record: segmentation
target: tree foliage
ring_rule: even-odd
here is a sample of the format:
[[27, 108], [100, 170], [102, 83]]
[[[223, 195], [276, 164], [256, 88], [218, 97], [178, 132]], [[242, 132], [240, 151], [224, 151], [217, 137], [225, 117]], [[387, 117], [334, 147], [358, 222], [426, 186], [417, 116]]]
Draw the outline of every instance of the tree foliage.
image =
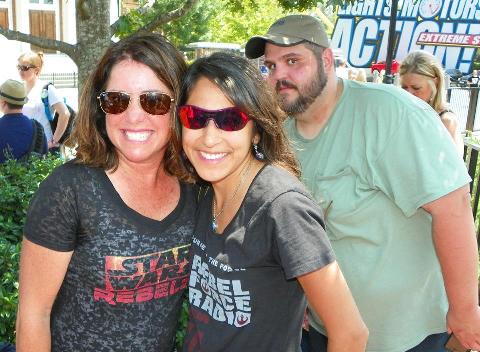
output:
[[251, 36], [265, 33], [270, 25], [277, 19], [287, 14], [287, 11], [274, 2], [267, 0], [263, 0], [247, 1], [243, 3], [241, 8], [234, 4], [229, 4], [229, 0], [220, 0], [221, 7], [221, 11], [217, 11], [214, 17], [209, 24], [209, 28], [214, 41], [244, 44]]
[[[8, 39], [21, 41], [35, 45], [44, 49], [56, 50], [64, 53], [70, 57], [78, 67], [80, 88], [102, 54], [111, 43], [113, 35], [124, 37], [140, 31], [159, 31], [168, 37], [174, 44], [181, 45], [189, 42], [203, 40], [226, 41], [239, 43], [244, 42], [249, 35], [264, 32], [267, 23], [271, 23], [276, 16], [284, 11], [299, 11], [314, 7], [319, 3], [328, 4], [340, 4], [353, 1], [325, 0], [321, 1], [309, 0], [279, 0], [270, 2], [263, 0], [155, 0], [150, 7], [151, 1], [143, 0], [138, 1], [138, 8], [121, 17], [113, 24], [109, 25], [110, 13], [109, 0], [75, 0], [76, 12], [77, 44], [71, 44], [58, 40], [44, 38], [0, 27], [0, 33]], [[208, 31], [208, 26], [213, 26], [212, 30]]]

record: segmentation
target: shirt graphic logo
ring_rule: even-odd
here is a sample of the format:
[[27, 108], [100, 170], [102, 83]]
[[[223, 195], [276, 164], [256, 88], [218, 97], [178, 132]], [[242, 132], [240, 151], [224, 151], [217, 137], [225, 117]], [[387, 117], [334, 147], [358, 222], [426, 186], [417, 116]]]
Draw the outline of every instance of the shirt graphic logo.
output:
[[190, 245], [186, 245], [161, 252], [139, 256], [129, 257], [105, 256], [105, 288], [94, 288], [94, 298], [95, 302], [104, 301], [112, 305], [121, 304], [129, 304], [148, 301], [165, 297], [175, 294], [184, 289], [188, 283], [188, 267], [189, 251]]
[[202, 260], [200, 256], [194, 255], [192, 262], [192, 266], [189, 283], [189, 301], [191, 305], [204, 311], [216, 321], [224, 322], [235, 327], [242, 327], [250, 324], [251, 314], [251, 308], [250, 303], [251, 299], [250, 292], [242, 289], [240, 280], [231, 280], [219, 278], [210, 273], [208, 263]]

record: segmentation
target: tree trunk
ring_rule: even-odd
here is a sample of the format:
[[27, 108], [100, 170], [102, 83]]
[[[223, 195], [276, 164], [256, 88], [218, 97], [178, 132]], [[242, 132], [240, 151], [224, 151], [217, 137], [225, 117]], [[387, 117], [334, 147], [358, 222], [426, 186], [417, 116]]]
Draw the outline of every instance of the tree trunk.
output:
[[[95, 67], [99, 59], [111, 43], [111, 39], [113, 34], [119, 25], [119, 21], [110, 25], [110, 1], [104, 0], [76, 0], [76, 20], [77, 44], [73, 45], [62, 41], [40, 37], [0, 27], [0, 34], [4, 35], [7, 39], [20, 41], [32, 44], [45, 49], [60, 51], [68, 55], [78, 67], [78, 88], [80, 97], [83, 86], [89, 75]], [[187, 0], [179, 8], [169, 12], [160, 14], [152, 21], [139, 30], [146, 31], [151, 31], [172, 20], [181, 17], [196, 4], [200, 0]]]
[[82, 90], [83, 85], [107, 47], [111, 44], [111, 39], [112, 35], [110, 27], [110, 2], [103, 0], [92, 0], [88, 1], [77, 1], [77, 14], [76, 19], [77, 43], [73, 60], [78, 65], [78, 77], [79, 97]]

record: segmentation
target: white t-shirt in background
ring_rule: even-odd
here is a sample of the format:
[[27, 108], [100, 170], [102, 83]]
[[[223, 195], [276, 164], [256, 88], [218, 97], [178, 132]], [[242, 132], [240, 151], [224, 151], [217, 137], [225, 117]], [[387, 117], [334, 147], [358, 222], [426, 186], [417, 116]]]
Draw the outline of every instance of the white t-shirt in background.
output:
[[[41, 80], [37, 80], [36, 84], [28, 94], [28, 102], [24, 105], [22, 110], [23, 114], [27, 116], [40, 122], [43, 127], [48, 141], [52, 139], [53, 135], [53, 131], [51, 129], [49, 121], [45, 113], [44, 105], [41, 99], [41, 94], [43, 89], [47, 83]], [[53, 118], [54, 112], [51, 106], [57, 103], [63, 101], [63, 99], [59, 94], [58, 90], [52, 85], [48, 85], [48, 97], [50, 108], [51, 113]]]

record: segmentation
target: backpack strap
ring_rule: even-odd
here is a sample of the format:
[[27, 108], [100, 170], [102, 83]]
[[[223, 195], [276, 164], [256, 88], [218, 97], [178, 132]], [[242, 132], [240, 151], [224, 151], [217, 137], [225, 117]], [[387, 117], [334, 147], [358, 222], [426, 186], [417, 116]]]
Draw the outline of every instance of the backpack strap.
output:
[[44, 105], [45, 114], [46, 114], [48, 120], [51, 121], [53, 120], [53, 117], [50, 110], [50, 106], [48, 96], [48, 89], [50, 85], [52, 85], [51, 81], [42, 88], [41, 97], [41, 99]]
[[36, 120], [32, 119], [33, 132], [32, 141], [28, 151], [27, 155], [29, 155], [34, 152], [38, 154], [43, 155], [47, 153], [44, 149], [44, 133], [42, 125]]
[[35, 120], [31, 119], [32, 127], [33, 128], [32, 139], [31, 143], [27, 152], [25, 155], [28, 157], [32, 153], [35, 148], [37, 137], [37, 132], [38, 128], [36, 122], [35, 124]]

